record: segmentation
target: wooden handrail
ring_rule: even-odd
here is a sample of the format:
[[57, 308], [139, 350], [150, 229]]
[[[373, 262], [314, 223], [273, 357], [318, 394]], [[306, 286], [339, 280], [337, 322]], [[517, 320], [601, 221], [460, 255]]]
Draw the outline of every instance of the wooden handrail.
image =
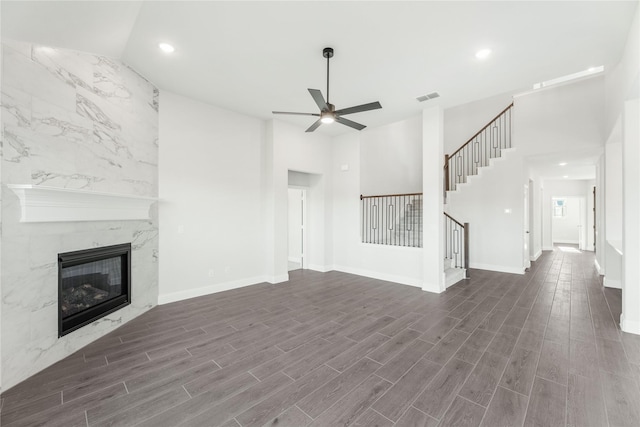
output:
[[459, 225], [460, 227], [464, 228], [464, 224], [463, 224], [453, 217], [447, 213], [446, 212], [442, 212], [444, 215], [452, 221]]
[[412, 196], [421, 195], [424, 193], [407, 193], [403, 194], [396, 194], [382, 195], [378, 195], [366, 196], [360, 195], [360, 200], [367, 198], [384, 197], [393, 197], [408, 196]]
[[512, 108], [514, 104], [513, 101], [510, 105], [503, 110], [491, 120], [482, 128], [471, 137], [471, 138], [455, 151], [447, 157], [452, 157], [459, 152], [467, 145], [473, 141], [477, 136], [485, 130], [495, 121], [502, 115], [511, 108]]

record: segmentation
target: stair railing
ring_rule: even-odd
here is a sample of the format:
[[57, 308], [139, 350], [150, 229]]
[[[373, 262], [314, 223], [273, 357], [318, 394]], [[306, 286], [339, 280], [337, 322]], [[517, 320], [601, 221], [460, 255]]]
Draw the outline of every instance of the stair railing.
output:
[[422, 203], [423, 197], [422, 193], [409, 193], [403, 194], [360, 196], [362, 219], [361, 242], [366, 243], [411, 247], [422, 247]]
[[446, 191], [455, 190], [458, 184], [467, 182], [467, 177], [478, 174], [478, 168], [489, 165], [490, 159], [500, 157], [502, 149], [511, 148], [512, 114], [513, 102], [508, 106], [463, 145], [450, 155], [445, 155], [444, 170], [444, 192], [446, 200]]
[[444, 213], [445, 219], [445, 257], [448, 259], [453, 261], [454, 267], [466, 269], [466, 277], [469, 277], [469, 223], [461, 223], [446, 213]]

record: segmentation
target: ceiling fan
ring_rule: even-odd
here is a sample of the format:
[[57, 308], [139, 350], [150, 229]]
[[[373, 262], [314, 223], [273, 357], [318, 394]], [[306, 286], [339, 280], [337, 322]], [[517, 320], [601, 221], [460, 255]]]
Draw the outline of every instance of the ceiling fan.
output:
[[273, 111], [274, 114], [302, 115], [319, 117], [319, 119], [308, 128], [305, 132], [312, 132], [324, 123], [333, 123], [334, 121], [358, 130], [363, 130], [366, 126], [344, 118], [344, 115], [382, 108], [380, 102], [375, 102], [347, 108], [339, 110], [335, 110], [335, 106], [329, 102], [329, 66], [330, 58], [333, 57], [334, 51], [330, 46], [323, 49], [323, 57], [327, 59], [327, 99], [326, 102], [320, 90], [314, 89], [307, 89], [320, 109], [320, 113], [309, 113], [291, 112]]

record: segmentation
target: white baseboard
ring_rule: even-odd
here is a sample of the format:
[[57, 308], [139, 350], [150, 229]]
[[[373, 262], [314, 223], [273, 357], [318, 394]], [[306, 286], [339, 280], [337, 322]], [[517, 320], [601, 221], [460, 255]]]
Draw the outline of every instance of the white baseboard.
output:
[[599, 275], [605, 275], [605, 269], [600, 266], [596, 258], [594, 261], [595, 267]]
[[272, 284], [275, 284], [289, 281], [289, 277], [288, 273], [286, 274], [275, 276], [267, 276], [264, 280], [264, 281]]
[[555, 241], [554, 244], [566, 244], [577, 245], [579, 244], [579, 240], [572, 240], [570, 241]]
[[331, 266], [326, 266], [314, 264], [310, 264], [306, 267], [309, 269], [314, 271], [323, 272], [328, 272], [333, 270], [333, 267]]
[[535, 254], [530, 256], [530, 261], [537, 261], [537, 260], [542, 254], [542, 250], [538, 250]]
[[518, 267], [504, 266], [487, 264], [479, 263], [470, 263], [470, 268], [475, 269], [488, 270], [492, 271], [508, 273], [517, 274], [521, 274], [521, 275], [525, 273], [523, 267]]
[[432, 293], [439, 294], [445, 291], [446, 289], [446, 273], [443, 272], [442, 277], [441, 283], [423, 283], [421, 287], [423, 291]]
[[620, 326], [622, 331], [628, 333], [636, 334], [640, 335], [640, 322], [627, 320], [625, 319], [624, 314], [621, 314], [620, 319]]
[[553, 251], [553, 246], [543, 246], [542, 249], [544, 251]]
[[620, 280], [615, 280], [609, 279], [605, 276], [603, 280], [603, 283], [604, 287], [619, 289], [622, 289], [622, 284]]
[[334, 265], [332, 270], [348, 273], [371, 278], [393, 282], [406, 285], [418, 287], [422, 287], [422, 282], [421, 278], [415, 278], [388, 274], [375, 271], [360, 269], [349, 267], [344, 266]]
[[242, 287], [265, 282], [265, 277], [253, 277], [229, 282], [220, 283], [188, 290], [158, 295], [158, 304], [161, 305], [184, 300], [197, 297], [211, 294]]
[[457, 268], [451, 268], [445, 271], [445, 288], [448, 288], [466, 278], [466, 270]]

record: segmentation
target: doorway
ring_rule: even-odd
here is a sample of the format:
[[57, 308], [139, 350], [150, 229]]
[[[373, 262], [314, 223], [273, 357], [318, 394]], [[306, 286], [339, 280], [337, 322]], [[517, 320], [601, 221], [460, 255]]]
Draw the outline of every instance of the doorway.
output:
[[552, 222], [551, 220], [552, 241], [553, 245], [571, 245], [576, 247], [580, 250], [587, 250], [586, 227], [586, 201], [584, 197], [552, 197]]
[[302, 188], [288, 187], [288, 271], [306, 268], [305, 257], [305, 250], [306, 238], [305, 233], [306, 217], [306, 189]]

